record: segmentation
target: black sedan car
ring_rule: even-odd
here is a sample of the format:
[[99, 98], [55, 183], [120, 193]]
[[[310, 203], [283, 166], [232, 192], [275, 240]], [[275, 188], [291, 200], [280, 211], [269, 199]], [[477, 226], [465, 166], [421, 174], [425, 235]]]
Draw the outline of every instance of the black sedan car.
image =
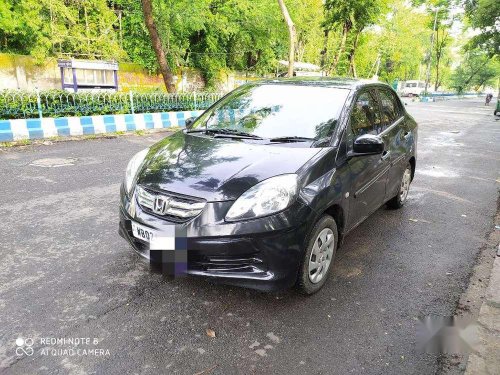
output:
[[394, 209], [404, 205], [415, 170], [416, 160], [417, 124], [407, 112], [395, 92], [385, 84], [343, 79], [316, 79], [273, 80], [247, 84], [231, 92], [196, 119], [188, 119], [183, 129], [135, 155], [129, 163], [121, 190], [120, 233], [138, 253], [176, 274], [183, 273], [201, 275], [232, 284], [265, 290], [273, 290], [297, 285], [307, 295], [318, 291], [326, 281], [338, 248], [344, 236], [385, 203]]

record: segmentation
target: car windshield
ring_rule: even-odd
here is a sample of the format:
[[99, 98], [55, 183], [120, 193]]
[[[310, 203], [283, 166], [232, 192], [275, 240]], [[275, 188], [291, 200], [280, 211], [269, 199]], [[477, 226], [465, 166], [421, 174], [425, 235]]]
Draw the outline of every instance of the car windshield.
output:
[[247, 85], [236, 90], [210, 110], [206, 111], [194, 124], [194, 128], [202, 129], [206, 127], [208, 130], [229, 129], [264, 138], [280, 138], [284, 137], [307, 138], [318, 140], [331, 136], [337, 125], [337, 120], [350, 90], [346, 89], [316, 86], [285, 84], [264, 84], [262, 85]]

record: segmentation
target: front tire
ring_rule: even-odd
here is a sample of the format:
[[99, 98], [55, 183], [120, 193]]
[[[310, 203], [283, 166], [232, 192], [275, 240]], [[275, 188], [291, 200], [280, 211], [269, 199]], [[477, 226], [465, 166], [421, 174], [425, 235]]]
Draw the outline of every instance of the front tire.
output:
[[335, 220], [330, 215], [323, 215], [316, 223], [308, 236], [307, 247], [301, 263], [297, 285], [301, 292], [308, 295], [315, 293], [321, 289], [325, 282], [330, 272], [337, 248], [338, 236], [337, 226]]
[[412, 168], [410, 163], [408, 163], [404, 171], [402, 176], [400, 186], [397, 195], [395, 196], [386, 203], [389, 208], [397, 209], [401, 208], [406, 202], [410, 186], [412, 179]]

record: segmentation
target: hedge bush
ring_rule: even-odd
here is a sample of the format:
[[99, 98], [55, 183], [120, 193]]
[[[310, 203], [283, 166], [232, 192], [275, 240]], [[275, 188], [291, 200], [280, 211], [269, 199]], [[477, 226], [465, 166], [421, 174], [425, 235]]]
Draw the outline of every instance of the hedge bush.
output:
[[[99, 92], [90, 92], [72, 93], [61, 90], [39, 91], [40, 107], [43, 117], [87, 116], [92, 115], [157, 112], [193, 110], [206, 109], [222, 96], [221, 94], [213, 93], [180, 93], [176, 94], [160, 93], [132, 93], [132, 102], [129, 93]], [[39, 106], [37, 102], [37, 93], [17, 90], [0, 91], [0, 119], [39, 118]]]

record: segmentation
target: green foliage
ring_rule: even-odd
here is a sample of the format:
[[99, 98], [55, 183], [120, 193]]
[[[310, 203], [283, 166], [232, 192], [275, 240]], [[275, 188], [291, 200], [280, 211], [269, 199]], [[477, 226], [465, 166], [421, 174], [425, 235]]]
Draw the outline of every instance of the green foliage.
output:
[[106, 0], [86, 0], [76, 1], [54, 0], [0, 0], [0, 50], [6, 52], [12, 52], [32, 55], [40, 61], [47, 56], [65, 53], [84, 56], [107, 58], [122, 58], [124, 54], [118, 43], [114, 27], [117, 18], [113, 10], [109, 8]]
[[[319, 52], [323, 48], [324, 40], [324, 34], [322, 27], [324, 20], [323, 0], [288, 0], [286, 3], [289, 8], [290, 14], [296, 26], [297, 34], [297, 43], [296, 50], [297, 60], [317, 64], [321, 64], [321, 56]], [[286, 51], [277, 50], [275, 51], [278, 58], [286, 54]], [[280, 20], [280, 26], [283, 27]]]
[[345, 0], [325, 0], [325, 20], [323, 24], [325, 31], [329, 34], [333, 31], [338, 38], [334, 41], [333, 45], [327, 41], [328, 49], [335, 49], [329, 60], [328, 54], [324, 61], [324, 65], [329, 72], [340, 75], [352, 75], [356, 76], [354, 57], [359, 44], [360, 34], [368, 27], [376, 23], [386, 8], [386, 0], [359, 0], [355, 1]]
[[[431, 80], [436, 82], [435, 87], [445, 86], [451, 74], [451, 62], [460, 58], [453, 51], [455, 36], [450, 33], [453, 20], [451, 11], [454, 0], [311, 0], [286, 0], [286, 5], [295, 24], [297, 35], [296, 60], [322, 65], [330, 74], [370, 77], [375, 73], [375, 62], [380, 59], [379, 79], [390, 83], [394, 80], [425, 79], [427, 61], [431, 63]], [[210, 89], [217, 90], [217, 84], [226, 73], [234, 70], [262, 75], [269, 75], [285, 69], [278, 68], [277, 60], [287, 60], [288, 46], [287, 29], [276, 0], [153, 0], [154, 17], [167, 60], [175, 74], [182, 67], [193, 67], [201, 70]], [[144, 21], [140, 0], [0, 0], [0, 51], [36, 56], [40, 62], [47, 56], [64, 56], [115, 59], [121, 62], [130, 61], [137, 63], [152, 73], [158, 73], [158, 65]], [[494, 27], [500, 13], [498, 0], [461, 0], [464, 4], [469, 25], [482, 31], [470, 41], [469, 49], [482, 48], [491, 56], [498, 53], [500, 38], [498, 28]], [[439, 8], [433, 48], [430, 52], [430, 41], [436, 8]], [[19, 107], [20, 113], [31, 112], [30, 108]], [[110, 103], [102, 109], [115, 108]], [[28, 101], [25, 106], [30, 106], [33, 101]]]
[[386, 2], [383, 0], [359, 0], [355, 1], [343, 0], [325, 0], [325, 16], [324, 27], [330, 29], [347, 25], [347, 27], [357, 29], [362, 29], [370, 25], [375, 23], [378, 19]]
[[[109, 114], [124, 114], [133, 112], [129, 94], [121, 93], [108, 93], [104, 92], [94, 93], [71, 93], [60, 90], [50, 90], [40, 92], [40, 101], [43, 117], [85, 116]], [[204, 94], [184, 93], [180, 94], [153, 93], [149, 94], [133, 94], [134, 113], [138, 113], [195, 110], [207, 108], [222, 96], [218, 94]], [[39, 116], [39, 111], [36, 93], [19, 91], [0, 91], [0, 119], [35, 118]]]
[[[272, 71], [276, 56], [275, 50], [283, 41], [278, 8], [275, 3], [262, 0], [253, 1], [249, 0], [201, 0], [197, 1], [183, 0], [158, 0], [154, 2], [155, 19], [169, 65], [173, 67], [189, 66], [201, 69], [209, 85], [214, 86], [223, 70], [248, 70], [260, 73]], [[157, 71], [156, 60], [144, 25], [140, 2], [132, 0], [118, 0], [117, 5], [123, 9], [124, 18], [123, 23], [124, 40], [122, 46], [132, 59], [152, 71]]]
[[458, 94], [463, 93], [470, 89], [478, 90], [489, 84], [494, 84], [495, 79], [500, 75], [500, 62], [498, 56], [490, 57], [487, 51], [477, 49], [470, 50], [465, 53], [463, 61], [451, 76], [450, 87], [454, 89]]
[[500, 30], [499, 26], [500, 20], [500, 2], [497, 0], [465, 0], [466, 13], [470, 21], [472, 27], [479, 29], [481, 33], [473, 37], [468, 44], [468, 49], [480, 48], [487, 51], [490, 56], [498, 55], [500, 50]]
[[404, 2], [394, 2], [390, 7], [390, 11], [379, 23], [380, 29], [370, 30], [366, 32], [362, 41], [357, 61], [360, 75], [364, 77], [371, 77], [375, 72], [374, 64], [379, 54], [381, 59], [379, 74], [381, 80], [390, 83], [395, 79], [404, 80], [423, 78], [425, 70], [422, 64], [426, 52], [429, 47], [429, 39], [431, 32], [428, 28], [429, 17], [424, 13], [416, 11]]

